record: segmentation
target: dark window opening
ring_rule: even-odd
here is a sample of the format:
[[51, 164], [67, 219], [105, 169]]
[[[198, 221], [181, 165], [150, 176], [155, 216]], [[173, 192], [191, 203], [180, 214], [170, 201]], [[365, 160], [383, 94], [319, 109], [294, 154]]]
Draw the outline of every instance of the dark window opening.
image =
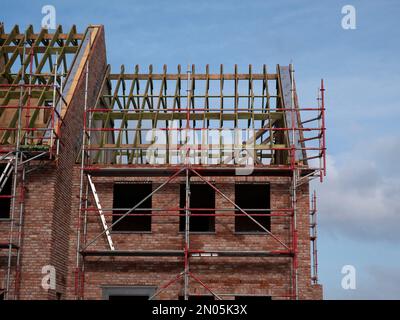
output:
[[[199, 296], [197, 296], [193, 295], [195, 296], [190, 296], [188, 297], [188, 301], [205, 302], [214, 301], [215, 299], [215, 297], [211, 295]], [[183, 301], [184, 301], [184, 296], [179, 296], [178, 300]]]
[[155, 294], [157, 287], [139, 286], [133, 286], [121, 287], [103, 287], [103, 299], [106, 300], [147, 300]]
[[[209, 185], [205, 184], [191, 184], [190, 187], [190, 208], [196, 209], [197, 208], [206, 210], [194, 210], [191, 211], [190, 222], [189, 230], [195, 232], [215, 232], [215, 216], [197, 216], [197, 214], [214, 214], [216, 212], [213, 210], [207, 210], [208, 209], [215, 209], [215, 192]], [[186, 185], [182, 184], [180, 186], [180, 208], [185, 208], [186, 198]], [[185, 216], [181, 215], [180, 218], [180, 222], [179, 231], [185, 231]], [[180, 213], [183, 214], [186, 212], [182, 210]], [[193, 214], [196, 214], [194, 217]]]
[[0, 292], [0, 300], [5, 300], [5, 291], [1, 291], [3, 292]]
[[[266, 214], [270, 213], [269, 211], [259, 210], [245, 210], [248, 209], [270, 209], [270, 189], [268, 184], [235, 184], [235, 203], [250, 215], [253, 214]], [[235, 232], [266, 232], [262, 228], [249, 218], [239, 211], [236, 211], [235, 222]], [[270, 230], [271, 224], [270, 216], [251, 216], [267, 230]]]
[[272, 300], [271, 296], [235, 296], [235, 300], [238, 301], [247, 302], [247, 301], [251, 302], [252, 301], [256, 302], [260, 302], [271, 301]]
[[109, 295], [108, 298], [108, 300], [144, 300], [149, 300], [149, 296], [145, 295]]
[[[136, 205], [152, 192], [152, 184], [114, 184], [113, 197], [113, 223], [118, 220], [121, 216]], [[151, 231], [151, 210], [134, 210], [115, 225], [112, 229], [114, 231], [135, 231], [142, 232]], [[152, 199], [150, 197], [137, 208], [143, 208], [150, 209], [152, 206]]]
[[[6, 219], [10, 218], [11, 197], [12, 181], [12, 170], [4, 185], [2, 184], [4, 183], [4, 179], [0, 181], [0, 188], [2, 185], [4, 186], [3, 187], [0, 193], [0, 219]], [[2, 175], [6, 167], [6, 165], [0, 165], [0, 176]]]

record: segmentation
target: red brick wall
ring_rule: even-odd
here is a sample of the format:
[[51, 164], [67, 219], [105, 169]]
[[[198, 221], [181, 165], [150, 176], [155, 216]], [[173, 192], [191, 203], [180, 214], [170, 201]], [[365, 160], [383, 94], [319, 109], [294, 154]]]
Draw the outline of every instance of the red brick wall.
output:
[[[190, 262], [191, 271], [217, 293], [233, 293], [281, 296], [290, 294], [290, 278], [291, 258], [259, 258], [191, 257]], [[136, 286], [143, 285], [159, 287], [172, 279], [183, 270], [183, 258], [175, 257], [93, 257], [85, 259], [85, 276], [84, 299], [102, 299], [102, 286]], [[158, 211], [153, 211], [152, 233], [124, 233], [112, 232], [112, 239], [117, 250], [183, 250], [183, 234], [179, 232], [179, 216], [157, 216]], [[268, 235], [238, 235], [234, 233], [234, 216], [216, 217], [216, 232], [212, 234], [191, 234], [190, 239], [191, 249], [216, 250], [274, 250], [285, 249]], [[311, 286], [310, 271], [309, 210], [308, 188], [304, 187], [299, 191], [298, 221], [299, 243], [299, 298], [304, 299], [322, 299], [322, 292], [320, 286]], [[290, 208], [289, 179], [284, 177], [214, 177], [211, 181], [232, 200], [234, 200], [234, 182], [269, 182], [271, 187], [271, 205], [273, 209]], [[153, 190], [167, 178], [141, 177], [92, 177], [103, 208], [113, 208], [113, 183], [122, 181], [141, 182], [153, 182]], [[152, 196], [152, 208], [171, 208], [179, 206], [179, 184], [184, 181], [179, 177]], [[289, 218], [271, 217], [271, 231], [286, 243], [290, 240]], [[102, 231], [100, 219], [96, 212], [89, 212], [87, 241], [89, 241]], [[159, 299], [175, 299], [182, 294], [182, 280], [161, 294]], [[216, 208], [233, 208], [232, 204], [216, 193]], [[90, 249], [108, 250], [106, 236], [102, 236]], [[191, 280], [190, 290], [192, 294], [205, 294], [208, 292], [193, 280]], [[74, 298], [73, 277], [70, 277], [67, 298]], [[76, 252], [76, 243], [73, 239], [69, 252]], [[70, 259], [70, 276], [74, 273], [74, 261]], [[76, 167], [74, 178], [78, 187], [79, 171]], [[76, 237], [76, 229], [71, 228], [71, 238]], [[73, 213], [77, 212], [78, 203], [75, 199]], [[108, 225], [111, 225], [111, 217], [107, 217]], [[235, 213], [233, 212], [217, 211], [216, 213]], [[200, 179], [192, 178], [193, 183]]]

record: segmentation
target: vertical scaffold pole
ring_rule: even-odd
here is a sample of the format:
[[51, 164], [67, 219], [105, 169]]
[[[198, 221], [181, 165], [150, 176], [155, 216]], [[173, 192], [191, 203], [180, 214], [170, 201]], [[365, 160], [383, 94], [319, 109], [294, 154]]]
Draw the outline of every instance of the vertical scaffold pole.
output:
[[184, 281], [184, 299], [188, 301], [189, 295], [188, 291], [189, 289], [189, 257], [190, 239], [189, 234], [190, 230], [190, 209], [189, 211], [190, 205], [190, 183], [189, 170], [190, 169], [186, 168], [186, 172], [185, 195], [185, 246], [184, 250], [185, 254], [185, 264], [184, 268], [185, 270]]
[[292, 149], [291, 147], [292, 154], [291, 158], [292, 174], [292, 198], [293, 220], [292, 240], [293, 242], [293, 287], [294, 299], [298, 300], [298, 281], [297, 248], [297, 189], [297, 178], [296, 153], [296, 149], [295, 140], [296, 136], [295, 131], [296, 131], [295, 124], [296, 111], [295, 106], [294, 77], [294, 73], [293, 64], [290, 64], [291, 86], [291, 104], [292, 126], [291, 134], [292, 136]]
[[[16, 209], [16, 199], [17, 191], [18, 173], [19, 157], [22, 156], [20, 149], [21, 130], [22, 122], [23, 98], [24, 93], [25, 69], [23, 65], [21, 78], [19, 83], [20, 95], [19, 93], [18, 116], [17, 125], [16, 146], [14, 162], [13, 185], [10, 220], [10, 233], [9, 237], [8, 258], [7, 266], [6, 285], [5, 298], [7, 301], [11, 297], [10, 293], [11, 279], [12, 257], [13, 249], [14, 228]], [[24, 37], [23, 42], [23, 51], [22, 55], [25, 60], [26, 50], [25, 44], [26, 39]], [[17, 247], [16, 250], [20, 250]]]
[[80, 267], [81, 267], [80, 255], [81, 233], [81, 227], [83, 207], [83, 200], [84, 178], [84, 168], [86, 156], [86, 148], [85, 150], [86, 141], [91, 138], [86, 135], [87, 121], [87, 111], [88, 105], [87, 101], [88, 89], [89, 63], [88, 59], [86, 63], [85, 76], [85, 82], [84, 105], [83, 118], [82, 141], [81, 155], [80, 178], [79, 201], [79, 206], [77, 222], [77, 234], [76, 257], [75, 282], [75, 294], [77, 299], [80, 299], [82, 295], [82, 280]]
[[25, 125], [26, 131], [24, 140], [24, 144], [28, 144], [28, 140], [30, 133], [29, 127], [30, 125], [30, 105], [32, 94], [32, 83], [33, 63], [33, 59], [34, 55], [33, 50], [33, 46], [30, 51], [30, 59], [29, 74], [29, 78], [28, 97], [28, 101], [26, 111], [25, 120]]
[[53, 85], [53, 92], [52, 103], [51, 116], [50, 135], [50, 158], [52, 158], [53, 154], [53, 150], [54, 130], [55, 116], [56, 104], [56, 100], [57, 80], [58, 58], [58, 52], [56, 52], [56, 57], [54, 66]]
[[[23, 164], [22, 163], [20, 189], [19, 187], [20, 192], [19, 197], [19, 208], [18, 229], [17, 252], [16, 263], [16, 267], [15, 290], [15, 298], [18, 299], [20, 274], [20, 249], [22, 242], [22, 229], [24, 214], [25, 192], [25, 184], [26, 174], [25, 165]], [[22, 161], [22, 155], [20, 160]]]
[[321, 81], [321, 121], [322, 129], [321, 127], [322, 133], [322, 143], [323, 167], [323, 171], [320, 175], [326, 176], [326, 138], [325, 119], [325, 110], [324, 91], [325, 93], [324, 82], [322, 78]]
[[187, 106], [186, 129], [186, 136], [185, 134], [186, 142], [186, 147], [185, 162], [186, 168], [185, 199], [185, 239], [184, 250], [185, 254], [184, 269], [184, 299], [188, 301], [189, 295], [189, 265], [189, 259], [190, 237], [190, 186], [189, 165], [189, 161], [190, 151], [188, 145], [189, 139], [188, 134], [189, 136], [190, 106], [190, 91], [191, 85], [190, 68], [188, 65], [187, 74]]

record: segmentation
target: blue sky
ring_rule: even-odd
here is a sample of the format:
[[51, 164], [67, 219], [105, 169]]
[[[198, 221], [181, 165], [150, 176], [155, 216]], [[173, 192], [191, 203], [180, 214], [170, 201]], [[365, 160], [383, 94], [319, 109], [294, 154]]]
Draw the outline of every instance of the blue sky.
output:
[[[38, 31], [42, 17], [42, 5], [53, 4], [57, 11], [57, 22], [67, 30], [75, 23], [82, 33], [88, 24], [105, 24], [108, 61], [117, 73], [120, 64], [132, 69], [135, 63], [145, 67], [152, 63], [157, 72], [165, 63], [171, 68], [193, 62], [200, 71], [207, 63], [214, 72], [222, 62], [228, 71], [236, 63], [244, 72], [251, 63], [255, 70], [265, 64], [273, 68], [278, 63], [282, 64], [295, 63], [296, 81], [300, 102], [303, 107], [315, 106], [315, 94], [321, 77], [325, 78], [327, 111], [328, 175], [325, 185], [316, 184], [319, 201], [319, 249], [320, 279], [324, 286], [324, 294], [326, 299], [400, 299], [400, 231], [400, 172], [397, 164], [400, 154], [399, 126], [400, 114], [400, 64], [399, 60], [400, 42], [400, 1], [204, 1], [149, 1], [41, 1], [3, 0], [0, 21], [4, 21], [7, 32], [16, 24], [25, 27], [31, 23]], [[341, 286], [341, 267], [347, 264], [355, 265], [357, 272], [357, 290], [343, 290]], [[356, 7], [357, 29], [345, 31], [341, 26], [341, 7], [347, 3]]]

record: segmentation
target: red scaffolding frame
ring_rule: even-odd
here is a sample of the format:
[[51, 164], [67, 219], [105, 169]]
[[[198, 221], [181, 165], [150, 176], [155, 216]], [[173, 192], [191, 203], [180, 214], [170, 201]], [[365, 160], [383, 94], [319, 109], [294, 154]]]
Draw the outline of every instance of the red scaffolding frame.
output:
[[[91, 136], [97, 132], [118, 135], [122, 132], [151, 130], [155, 128], [130, 128], [126, 125], [120, 128], [104, 125], [100, 127], [92, 125], [95, 120], [110, 118], [109, 114], [121, 112], [124, 118], [142, 111], [104, 107], [89, 107], [85, 102], [85, 111], [82, 146], [80, 195], [77, 230], [77, 252], [76, 259], [75, 292], [77, 299], [84, 299], [85, 269], [85, 258], [93, 256], [172, 256], [183, 257], [183, 271], [161, 286], [150, 299], [156, 297], [170, 286], [183, 278], [184, 282], [183, 289], [185, 300], [189, 295], [189, 279], [193, 279], [218, 299], [230, 294], [216, 292], [190, 271], [190, 258], [194, 256], [275, 257], [288, 257], [292, 259], [291, 281], [289, 293], [274, 297], [298, 299], [298, 270], [297, 223], [296, 218], [297, 210], [297, 187], [317, 177], [322, 181], [326, 173], [326, 164], [324, 87], [322, 79], [317, 108], [300, 108], [298, 105], [292, 66], [282, 71], [287, 73], [285, 80], [278, 71], [277, 79], [281, 90], [286, 84], [285, 104], [275, 109], [287, 116], [285, 123], [291, 122], [289, 126], [260, 129], [276, 133], [283, 132], [289, 141], [287, 146], [270, 146], [269, 150], [273, 152], [287, 152], [289, 161], [287, 164], [255, 165], [253, 175], [286, 175], [291, 181], [291, 207], [283, 209], [262, 209], [265, 213], [253, 213], [240, 207], [207, 179], [206, 176], [234, 175], [234, 171], [237, 165], [211, 165], [191, 164], [189, 154], [197, 147], [178, 146], [176, 150], [182, 150], [186, 156], [184, 162], [175, 164], [152, 165], [129, 163], [122, 164], [97, 161], [93, 161], [93, 153], [105, 151], [122, 152], [129, 149], [141, 151], [144, 147], [122, 145], [117, 143], [110, 146], [99, 144], [92, 146]], [[189, 194], [191, 176], [201, 180], [236, 208], [227, 210], [246, 216], [260, 227], [270, 237], [279, 244], [277, 250], [267, 251], [221, 251], [191, 250], [189, 222], [191, 216], [196, 216], [196, 210], [203, 210], [198, 208], [191, 208]], [[185, 217], [184, 245], [182, 250], [121, 250], [113, 248], [106, 250], [91, 250], [89, 247], [106, 234], [118, 223], [127, 216], [132, 215], [143, 202], [178, 177], [185, 177], [186, 197], [184, 208], [140, 208], [140, 211], [150, 211], [147, 215], [155, 216], [162, 215], [156, 211], [163, 211], [166, 216], [176, 215]], [[93, 176], [167, 176], [166, 180], [142, 200], [122, 214], [114, 212], [116, 208], [96, 208], [88, 204], [88, 177]], [[189, 125], [194, 120], [196, 112], [210, 111], [209, 108], [196, 108], [192, 103], [194, 75], [194, 69], [187, 71], [187, 108], [172, 108], [172, 112], [182, 114], [186, 120], [186, 126], [177, 128], [166, 127], [161, 129], [166, 131], [205, 130], [204, 125], [201, 129]], [[285, 242], [265, 228], [253, 217], [257, 216], [282, 216], [290, 219], [291, 235], [289, 241]], [[87, 239], [88, 233], [86, 225], [89, 216], [97, 212], [102, 216], [118, 216], [118, 219], [91, 239]], [[300, 120], [300, 112], [317, 112], [315, 117], [302, 122]], [[313, 159], [320, 159], [318, 166], [312, 168], [307, 163]], [[233, 215], [230, 213], [214, 213], [204, 214], [210, 216]], [[171, 109], [166, 108], [157, 110], [151, 109], [154, 113], [167, 112]], [[317, 132], [317, 136], [305, 137], [304, 132]], [[317, 123], [317, 127], [304, 127], [305, 123]], [[307, 157], [307, 151], [318, 152], [313, 156]], [[210, 211], [224, 211], [226, 208], [215, 208]], [[168, 77], [165, 67], [162, 80]], [[237, 107], [231, 111], [240, 112], [241, 108]], [[239, 78], [236, 68], [234, 80]], [[310, 146], [305, 145], [313, 141], [317, 143]], [[132, 78], [146, 77], [137, 74]], [[211, 75], [197, 77], [208, 79]], [[221, 108], [225, 113], [231, 109]], [[89, 66], [87, 66], [86, 79], [89, 72]], [[118, 83], [123, 79], [120, 74]], [[269, 113], [275, 108], [268, 108]], [[133, 214], [138, 217], [144, 214]], [[176, 77], [180, 81], [181, 74]], [[224, 79], [222, 75], [217, 79]], [[101, 114], [102, 118], [95, 115]], [[118, 94], [114, 93], [114, 99]], [[132, 98], [132, 93], [128, 99]]]

